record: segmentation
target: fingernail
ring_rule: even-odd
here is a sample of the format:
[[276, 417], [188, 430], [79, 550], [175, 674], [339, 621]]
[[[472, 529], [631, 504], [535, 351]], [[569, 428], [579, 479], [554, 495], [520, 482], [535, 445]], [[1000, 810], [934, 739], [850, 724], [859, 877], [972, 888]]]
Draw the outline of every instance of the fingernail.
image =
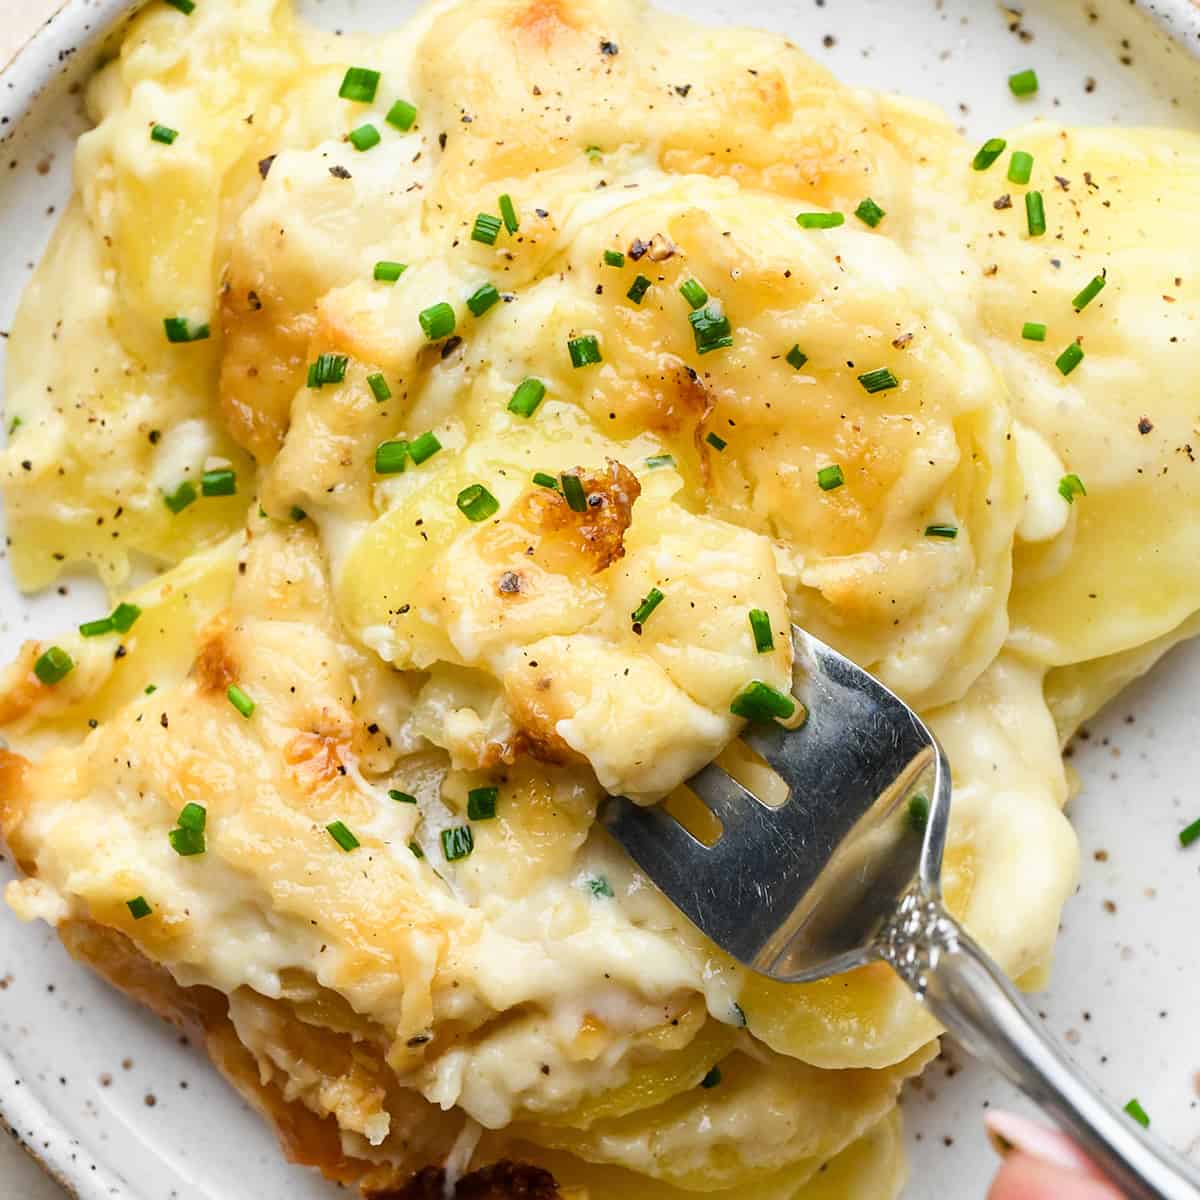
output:
[[1068, 1137], [1016, 1114], [998, 1111], [989, 1113], [986, 1119], [986, 1127], [993, 1146], [1002, 1157], [1015, 1148], [1044, 1162], [1074, 1171], [1091, 1169], [1091, 1163]]

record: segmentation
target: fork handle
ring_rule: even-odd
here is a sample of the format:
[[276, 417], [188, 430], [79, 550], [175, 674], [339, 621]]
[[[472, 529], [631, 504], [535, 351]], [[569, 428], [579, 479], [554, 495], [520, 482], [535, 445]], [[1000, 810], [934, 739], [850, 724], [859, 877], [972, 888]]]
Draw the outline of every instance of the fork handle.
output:
[[1045, 1033], [1037, 1017], [1002, 972], [936, 898], [911, 893], [880, 937], [880, 952], [966, 1050], [1001, 1073], [1067, 1130], [1099, 1169], [1132, 1200], [1199, 1200], [1200, 1171], [1111, 1105]]

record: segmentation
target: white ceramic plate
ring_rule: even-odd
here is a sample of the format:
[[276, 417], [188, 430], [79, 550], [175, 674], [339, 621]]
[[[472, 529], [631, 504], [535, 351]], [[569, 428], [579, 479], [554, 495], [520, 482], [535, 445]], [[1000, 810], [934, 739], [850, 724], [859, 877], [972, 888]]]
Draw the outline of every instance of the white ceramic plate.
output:
[[[1048, 1024], [1118, 1103], [1136, 1094], [1153, 1117], [1154, 1129], [1187, 1150], [1200, 1141], [1200, 1031], [1195, 1024], [1200, 977], [1194, 921], [1200, 854], [1179, 849], [1176, 831], [1200, 813], [1200, 741], [1195, 737], [1194, 697], [1200, 685], [1200, 644], [1180, 649], [1094, 723], [1072, 757], [1085, 785], [1071, 809], [1084, 849], [1083, 886], [1066, 911], [1052, 988], [1037, 1000]], [[46, 926], [22, 927], [5, 911], [0, 914], [0, 1109], [20, 1140], [83, 1200], [259, 1200], [330, 1200], [339, 1190], [282, 1161], [272, 1136], [196, 1052], [68, 959]], [[1045, 0], [1025, 15], [982, 0], [667, 0], [667, 5], [720, 24], [737, 21], [780, 30], [848, 81], [924, 96], [942, 104], [975, 139], [1039, 114], [1077, 123], [1161, 123], [1200, 129], [1200, 18], [1192, 0], [1158, 0], [1135, 9], [1128, 0]], [[70, 0], [0, 79], [0, 330], [7, 329], [24, 283], [70, 190], [71, 138], [83, 127], [72, 86], [91, 71], [98, 35], [128, 11], [126, 0]], [[983, 1197], [994, 1163], [981, 1132], [982, 1107], [1016, 1103], [1012, 1092], [950, 1050], [905, 1098], [913, 1168], [907, 1195], [912, 1200]], [[0, 564], [0, 658], [7, 660], [24, 638], [49, 633], [94, 612], [96, 589], [83, 579], [41, 597], [20, 598]], [[307, 14], [323, 25], [381, 29], [413, 8], [412, 0], [313, 0]], [[1043, 84], [1034, 102], [1015, 102], [1004, 83], [1009, 72], [1033, 65]]]

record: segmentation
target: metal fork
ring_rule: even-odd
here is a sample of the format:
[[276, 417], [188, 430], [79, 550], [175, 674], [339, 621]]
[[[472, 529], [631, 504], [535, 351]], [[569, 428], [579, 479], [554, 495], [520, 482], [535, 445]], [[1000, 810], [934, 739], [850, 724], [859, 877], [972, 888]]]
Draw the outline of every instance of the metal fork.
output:
[[609, 797], [601, 807], [600, 821], [674, 904], [717, 945], [754, 971], [788, 983], [823, 978], [875, 960], [885, 960], [967, 1050], [1003, 1074], [1070, 1132], [1101, 1171], [1134, 1200], [1198, 1200], [1200, 1172], [1104, 1100], [1052, 1040], [1007, 978], [944, 907], [939, 881], [951, 806], [951, 772], [943, 751], [917, 714], [866, 672], [816, 638], [793, 626], [794, 664], [793, 695], [807, 708], [807, 721], [795, 730], [772, 724], [747, 727], [742, 739], [784, 779], [789, 794], [782, 806], [769, 807], [714, 763], [687, 782], [723, 826], [720, 838], [708, 847], [662, 808], [638, 806], [624, 797]]

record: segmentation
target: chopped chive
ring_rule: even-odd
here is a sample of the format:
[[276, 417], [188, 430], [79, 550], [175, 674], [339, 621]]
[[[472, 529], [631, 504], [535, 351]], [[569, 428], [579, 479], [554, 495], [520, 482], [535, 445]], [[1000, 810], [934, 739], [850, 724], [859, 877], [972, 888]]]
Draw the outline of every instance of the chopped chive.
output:
[[476, 216], [470, 237], [474, 241], [489, 245], [495, 245], [502, 225], [500, 218], [488, 213], [480, 212]]
[[594, 163], [602, 156], [604, 152], [600, 146], [592, 144], [586, 147], [584, 152]]
[[478, 318], [499, 302], [501, 298], [497, 288], [490, 281], [479, 287], [466, 301], [467, 306], [472, 315]]
[[890, 369], [885, 367], [876, 369], [857, 376], [858, 380], [868, 394], [873, 394], [895, 388], [900, 383]]
[[924, 533], [925, 537], [933, 537], [951, 540], [955, 539], [958, 534], [958, 529], [955, 525], [941, 524], [933, 524], [926, 527]]
[[668, 453], [651, 456], [645, 459], [645, 466], [649, 469], [655, 469], [663, 467], [669, 467], [673, 468], [677, 465], [674, 456]]
[[881, 208], [878, 204], [868, 197], [859, 204], [855, 211], [855, 216], [872, 228], [877, 227], [886, 215], [886, 211]]
[[471, 521], [477, 523], [488, 519], [498, 511], [499, 503], [483, 484], [472, 484], [460, 491], [456, 499], [457, 508]]
[[1150, 1127], [1150, 1118], [1137, 1098], [1133, 1098], [1124, 1106], [1123, 1111], [1131, 1117], [1144, 1128]]
[[59, 646], [51, 646], [38, 657], [34, 664], [34, 674], [43, 685], [55, 685], [73, 670], [75, 664], [69, 654]]
[[1044, 235], [1046, 231], [1046, 221], [1043, 194], [1039, 191], [1031, 191], [1025, 194], [1028, 230], [1030, 237], [1036, 237]]
[[1047, 331], [1047, 327], [1044, 323], [1029, 322], [1025, 322], [1022, 328], [1022, 338], [1026, 340], [1042, 342], [1046, 341]]
[[701, 355], [733, 345], [733, 338], [729, 319], [719, 307], [710, 304], [687, 315], [693, 329], [696, 350]]
[[926, 830], [930, 813], [930, 804], [928, 798], [922, 794], [918, 794], [911, 797], [908, 804], [907, 817], [908, 824], [913, 831], [923, 834]]
[[580, 476], [573, 474], [563, 473], [561, 477], [562, 492], [570, 509], [577, 512], [585, 512], [587, 508], [587, 500]]
[[170, 145], [174, 143], [178, 136], [178, 131], [174, 129], [161, 124], [155, 123], [152, 127], [150, 133], [151, 140], [161, 144]]
[[388, 794], [389, 798], [398, 803], [417, 804], [417, 800], [415, 796], [400, 790], [393, 789], [389, 789]]
[[289, 510], [289, 517], [294, 522], [299, 522], [307, 519], [307, 512], [298, 506], [293, 505]]
[[719, 452], [724, 450], [727, 445], [727, 441], [715, 433], [710, 431], [706, 436], [705, 442]]
[[654, 586], [630, 616], [635, 630], [640, 632], [640, 628], [657, 607], [661, 604], [665, 597], [663, 592]]
[[440, 838], [444, 855], [447, 861], [451, 862], [468, 857], [474, 849], [474, 841], [472, 832], [469, 826], [464, 825], [441, 830]]
[[374, 373], [367, 377], [367, 383], [376, 401], [382, 402], [392, 397], [392, 393], [383, 373]]
[[640, 305], [646, 293], [651, 285], [651, 280], [642, 274], [638, 274], [626, 294], [628, 299], [634, 303]]
[[711, 1089], [720, 1084], [722, 1078], [721, 1069], [717, 1066], [713, 1066], [704, 1076], [700, 1082], [700, 1087], [704, 1089]]
[[1087, 307], [1104, 288], [1107, 282], [1106, 269], [1091, 280], [1074, 298], [1072, 302], [1074, 309], [1078, 312]]
[[180, 317], [166, 317], [163, 321], [165, 334], [168, 342], [174, 344], [187, 343], [208, 339], [210, 335], [210, 327], [208, 323], [198, 323], [194, 324], [186, 318]]
[[177, 819], [177, 824], [180, 828], [194, 832], [205, 832], [207, 815], [205, 806], [190, 802], [182, 808]]
[[378, 445], [375, 452], [374, 469], [376, 474], [383, 475], [402, 473], [405, 469], [405, 463], [410, 451], [409, 443], [404, 440], [390, 440]]
[[1063, 476], [1058, 485], [1058, 492], [1069, 504], [1073, 504], [1077, 496], [1087, 496], [1086, 488], [1077, 474], [1071, 473]]
[[680, 285], [679, 291], [692, 310], [700, 308], [707, 303], [709, 297], [703, 286], [693, 278], [689, 278]]
[[507, 406], [508, 411], [526, 418], [531, 417], [542, 401], [546, 392], [545, 384], [537, 378], [528, 377], [517, 386]]
[[381, 260], [375, 263], [372, 277], [377, 281], [393, 283], [397, 281], [407, 268], [406, 264], [389, 260]]
[[1083, 360], [1085, 356], [1082, 346], [1077, 343], [1071, 343], [1058, 357], [1055, 364], [1063, 376], [1069, 376]]
[[498, 204], [505, 228], [509, 234], [515, 234], [519, 229], [519, 219], [515, 209], [514, 203], [510, 195], [506, 193], [500, 196]]
[[111, 616], [79, 624], [78, 630], [81, 636], [87, 638], [103, 636], [114, 631], [114, 627]]
[[405, 100], [400, 99], [395, 102], [389, 110], [385, 119], [387, 123], [403, 132], [410, 130], [414, 124], [417, 114], [417, 108]]
[[239, 685], [231, 684], [227, 691], [227, 697], [230, 702], [243, 718], [249, 719], [255, 710], [255, 703]]
[[605, 250], [603, 257], [604, 263], [609, 266], [619, 268], [624, 266], [625, 262], [625, 256], [622, 252], [611, 250]]
[[427, 339], [432, 341], [443, 339], [453, 334], [456, 326], [456, 317], [452, 307], [448, 302], [442, 301], [419, 312], [419, 322]]
[[201, 831], [185, 828], [178, 828], [170, 831], [168, 835], [168, 840], [171, 847], [180, 857], [196, 856], [206, 852], [206, 843], [205, 834]]
[[148, 684], [144, 690], [144, 694], [148, 695], [152, 695], [158, 690], [157, 685], [153, 684]]
[[802, 229], [829, 229], [843, 225], [845, 218], [841, 212], [805, 212], [797, 215], [795, 219]]
[[976, 171], [982, 171], [988, 169], [999, 157], [1007, 147], [1007, 140], [1000, 138], [991, 138], [986, 141], [974, 157], [972, 165]]
[[612, 898], [614, 895], [611, 885], [605, 876], [601, 875], [591, 877], [588, 881], [588, 887], [591, 893], [595, 897], [601, 897]]
[[554, 490], [558, 490], [558, 482], [555, 477], [547, 473], [539, 471], [534, 473], [532, 477], [532, 482], [536, 485]]
[[442, 449], [442, 445], [436, 435], [431, 431], [427, 431], [412, 441], [409, 447], [409, 455], [415, 465], [419, 465]]
[[1179, 833], [1179, 839], [1180, 843], [1183, 847], [1187, 847], [1200, 838], [1200, 818], [1190, 824]]
[[468, 818], [473, 821], [494, 819], [497, 811], [498, 791], [497, 787], [483, 787], [472, 789], [468, 793]]
[[788, 719], [795, 713], [795, 703], [793, 699], [762, 681], [755, 680], [745, 687], [731, 703], [730, 710], [736, 715], [754, 722], [766, 722], [775, 718]]
[[179, 513], [197, 500], [198, 494], [194, 484], [190, 481], [184, 479], [173, 492], [163, 494], [164, 503], [173, 514]]
[[425, 857], [424, 852], [420, 846], [416, 841], [409, 841], [408, 847], [416, 859], [423, 860]]
[[1009, 76], [1008, 81], [1009, 88], [1014, 96], [1022, 97], [1032, 95], [1038, 91], [1039, 85], [1038, 77], [1035, 70], [1027, 69]]
[[1014, 151], [1010, 161], [1007, 177], [1010, 182], [1020, 185], [1025, 185], [1029, 183], [1034, 162], [1033, 156], [1023, 151]]
[[330, 353], [321, 353], [314, 363], [310, 364], [308, 371], [307, 386], [311, 388], [319, 388], [331, 383], [339, 383], [344, 380], [349, 358], [345, 355]]
[[142, 611], [140, 607], [134, 604], [123, 602], [116, 607], [110, 618], [114, 630], [121, 633], [127, 633], [140, 616]]
[[822, 491], [830, 491], [841, 487], [845, 483], [843, 471], [839, 464], [832, 464], [819, 469], [817, 473], [817, 482]]
[[751, 609], [748, 615], [749, 622], [753, 635], [757, 653], [765, 653], [774, 649], [774, 639], [769, 614], [763, 609]]
[[15, 434], [16, 430], [24, 423], [20, 415], [14, 415], [9, 425], [8, 432], [10, 436]]
[[340, 98], [362, 103], [373, 103], [381, 76], [379, 71], [360, 67], [349, 67], [346, 72], [338, 93]]
[[189, 15], [194, 11], [195, 7], [194, 0], [164, 0], [165, 3], [181, 12], [185, 15]]
[[353, 130], [347, 135], [347, 139], [357, 151], [362, 152], [369, 150], [380, 143], [381, 136], [378, 130], [373, 124], [366, 123]]
[[202, 494], [207, 497], [222, 496], [228, 496], [236, 494], [236, 472], [231, 468], [217, 468], [203, 472], [201, 484]]
[[797, 343], [788, 352], [785, 357], [785, 361], [796, 370], [801, 370], [808, 361], [808, 357], [801, 349]]
[[600, 363], [602, 358], [598, 340], [594, 335], [585, 335], [568, 340], [568, 351], [573, 368], [579, 368]]
[[327, 825], [326, 829], [331, 837], [343, 851], [348, 853], [360, 847], [360, 841], [342, 821], [338, 820]]
[[150, 915], [152, 911], [151, 907], [144, 897], [138, 896], [134, 898], [126, 901], [126, 905], [131, 915], [134, 920], [140, 920]]

